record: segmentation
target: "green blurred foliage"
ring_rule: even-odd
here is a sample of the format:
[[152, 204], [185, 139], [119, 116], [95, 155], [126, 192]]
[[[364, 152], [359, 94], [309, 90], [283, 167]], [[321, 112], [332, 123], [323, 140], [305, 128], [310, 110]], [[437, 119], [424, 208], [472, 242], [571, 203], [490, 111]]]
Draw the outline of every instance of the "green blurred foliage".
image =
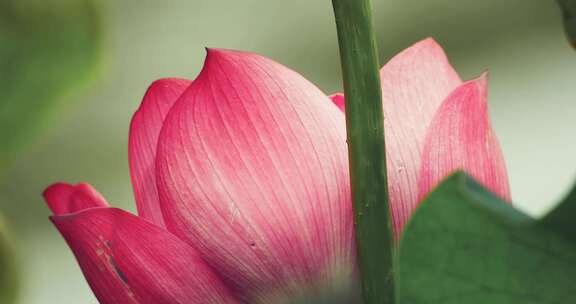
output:
[[68, 91], [87, 79], [95, 69], [100, 51], [101, 38], [100, 21], [95, 1], [89, 0], [2, 0], [0, 4], [0, 137], [2, 141], [0, 148], [0, 173], [7, 164], [15, 158], [15, 154], [45, 122], [44, 117], [54, 105], [59, 103]]
[[557, 0], [560, 6], [562, 13], [566, 34], [569, 41], [573, 47], [576, 47], [576, 0]]
[[398, 293], [399, 303], [421, 304], [486, 304], [505, 304], [512, 303], [541, 304], [546, 303], [571, 304], [576, 302], [576, 246], [574, 214], [562, 214], [576, 209], [576, 195], [571, 195], [553, 212], [542, 220], [534, 220], [493, 195], [463, 173], [458, 173], [450, 177], [431, 193], [414, 214], [405, 228], [398, 256]]
[[10, 304], [15, 302], [18, 289], [18, 278], [16, 268], [16, 263], [13, 248], [12, 241], [9, 239], [5, 221], [1, 213], [0, 215], [0, 303], [5, 304]]

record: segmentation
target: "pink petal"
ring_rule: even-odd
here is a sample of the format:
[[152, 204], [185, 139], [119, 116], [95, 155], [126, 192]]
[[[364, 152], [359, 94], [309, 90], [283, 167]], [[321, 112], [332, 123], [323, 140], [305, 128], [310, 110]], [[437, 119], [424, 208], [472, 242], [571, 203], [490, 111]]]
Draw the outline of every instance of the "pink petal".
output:
[[66, 240], [73, 252], [89, 284], [100, 303], [136, 303], [140, 304], [175, 303], [197, 304], [204, 303], [237, 303], [227, 288], [191, 247], [167, 231], [122, 210], [113, 208], [94, 208], [71, 214], [54, 216], [50, 218]]
[[510, 201], [510, 193], [506, 168], [501, 150], [497, 139], [490, 125], [487, 103], [487, 77], [485, 73], [480, 78], [465, 83], [459, 87], [443, 102], [429, 128], [424, 148], [419, 183], [419, 198], [424, 197], [440, 181], [454, 170], [462, 169], [475, 178], [482, 184], [506, 200]]
[[345, 112], [345, 98], [343, 93], [336, 93], [334, 94], [329, 96], [335, 105], [343, 112]]
[[401, 52], [386, 64], [381, 70], [382, 90], [385, 121], [385, 131], [389, 185], [389, 190], [395, 234], [399, 236], [401, 229], [418, 203], [418, 174], [420, 167], [420, 159], [425, 137], [426, 131], [439, 105], [450, 92], [460, 84], [461, 80], [450, 64], [442, 48], [432, 39], [426, 39]]
[[318, 292], [322, 289], [347, 290], [354, 279], [354, 249], [344, 116], [321, 91], [298, 74], [279, 64], [255, 54], [225, 50], [209, 50], [202, 72], [169, 113], [160, 136], [157, 160], [157, 173], [159, 194], [168, 229], [197, 247], [213, 267], [226, 276], [249, 303], [281, 303], [287, 298], [294, 299], [307, 292]]
[[108, 207], [108, 204], [101, 194], [96, 191], [91, 185], [83, 183], [75, 185], [61, 183], [57, 183], [50, 186], [44, 191], [43, 195], [49, 207], [55, 215], [71, 213], [90, 208], [103, 207]]
[[156, 80], [148, 89], [139, 108], [132, 118], [130, 129], [129, 142], [129, 159], [132, 181], [139, 215], [147, 219], [160, 226], [164, 226], [164, 221], [160, 209], [155, 178], [155, 170], [154, 166], [158, 137], [164, 120], [169, 110], [185, 89], [190, 85], [191, 81], [181, 79], [169, 78]]

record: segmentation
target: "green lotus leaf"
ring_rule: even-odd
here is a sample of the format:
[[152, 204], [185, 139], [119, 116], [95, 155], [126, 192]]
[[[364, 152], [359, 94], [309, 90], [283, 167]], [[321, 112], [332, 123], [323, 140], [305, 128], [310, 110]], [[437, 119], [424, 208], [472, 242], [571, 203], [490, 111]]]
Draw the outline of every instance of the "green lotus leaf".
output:
[[565, 304], [576, 303], [576, 251], [575, 224], [576, 196], [574, 192], [549, 215], [540, 220], [529, 217], [493, 195], [463, 173], [457, 173], [447, 179], [430, 194], [414, 214], [404, 232], [398, 255], [397, 264], [398, 301], [402, 304], [508, 304], [512, 303], [535, 304]]

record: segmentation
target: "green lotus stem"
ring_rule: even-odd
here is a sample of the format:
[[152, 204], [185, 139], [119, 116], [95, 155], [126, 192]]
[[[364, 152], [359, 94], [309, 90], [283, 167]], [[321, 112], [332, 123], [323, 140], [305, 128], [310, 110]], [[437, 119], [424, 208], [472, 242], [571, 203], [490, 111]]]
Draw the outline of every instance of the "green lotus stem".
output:
[[373, 24], [371, 0], [333, 0], [338, 35], [346, 101], [345, 105], [352, 194], [354, 207], [356, 240], [364, 303], [369, 304], [394, 304], [393, 255], [393, 242], [388, 198], [383, 118], [380, 77], [378, 71], [379, 66]]

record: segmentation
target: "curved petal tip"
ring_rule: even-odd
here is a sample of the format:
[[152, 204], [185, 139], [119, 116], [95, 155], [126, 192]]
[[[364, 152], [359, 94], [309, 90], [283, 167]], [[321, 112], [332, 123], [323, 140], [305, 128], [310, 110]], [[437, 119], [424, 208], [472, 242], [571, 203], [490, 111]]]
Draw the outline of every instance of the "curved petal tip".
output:
[[422, 149], [428, 127], [443, 100], [456, 88], [461, 84], [461, 79], [450, 63], [442, 47], [433, 38], [428, 38], [414, 44], [410, 47], [399, 53], [383, 66], [380, 73], [382, 84], [382, 100], [384, 109], [387, 164], [392, 215], [396, 236], [399, 236], [401, 228], [412, 213], [418, 202], [418, 173], [420, 166]]
[[297, 73], [265, 57], [252, 53], [220, 49], [208, 49], [203, 71], [176, 103], [166, 118], [159, 137], [156, 172], [160, 202], [167, 229], [197, 248], [210, 264], [232, 282], [234, 290], [240, 291], [249, 303], [279, 303], [276, 297], [293, 296], [316, 280], [334, 287], [341, 273], [352, 274], [354, 265], [353, 226], [351, 212], [344, 117], [323, 92]]
[[505, 200], [510, 201], [510, 193], [506, 167], [501, 149], [495, 134], [490, 124], [487, 101], [487, 87], [488, 73], [483, 73], [479, 78], [466, 82], [456, 89], [443, 103], [436, 114], [428, 132], [423, 152], [419, 184], [419, 197], [423, 198], [440, 181], [453, 171], [462, 169], [475, 178], [482, 184]]
[[91, 185], [84, 183], [73, 185], [65, 183], [55, 183], [46, 188], [43, 194], [43, 196], [48, 206], [56, 216], [58, 215], [77, 212], [84, 209], [102, 207], [108, 207], [108, 203], [101, 194], [96, 191]]
[[[174, 88], [184, 87], [188, 86], [192, 82], [189, 80], [172, 77], [166, 78], [161, 78], [154, 81], [149, 85], [146, 91], [145, 95], [136, 112], [134, 116], [136, 116], [136, 114], [149, 106], [148, 104], [152, 104], [156, 103], [157, 95], [166, 94], [166, 91], [171, 91], [176, 89]], [[167, 100], [166, 103], [172, 104], [172, 102]], [[149, 96], [153, 94], [155, 96]], [[162, 102], [162, 99], [159, 100]]]

